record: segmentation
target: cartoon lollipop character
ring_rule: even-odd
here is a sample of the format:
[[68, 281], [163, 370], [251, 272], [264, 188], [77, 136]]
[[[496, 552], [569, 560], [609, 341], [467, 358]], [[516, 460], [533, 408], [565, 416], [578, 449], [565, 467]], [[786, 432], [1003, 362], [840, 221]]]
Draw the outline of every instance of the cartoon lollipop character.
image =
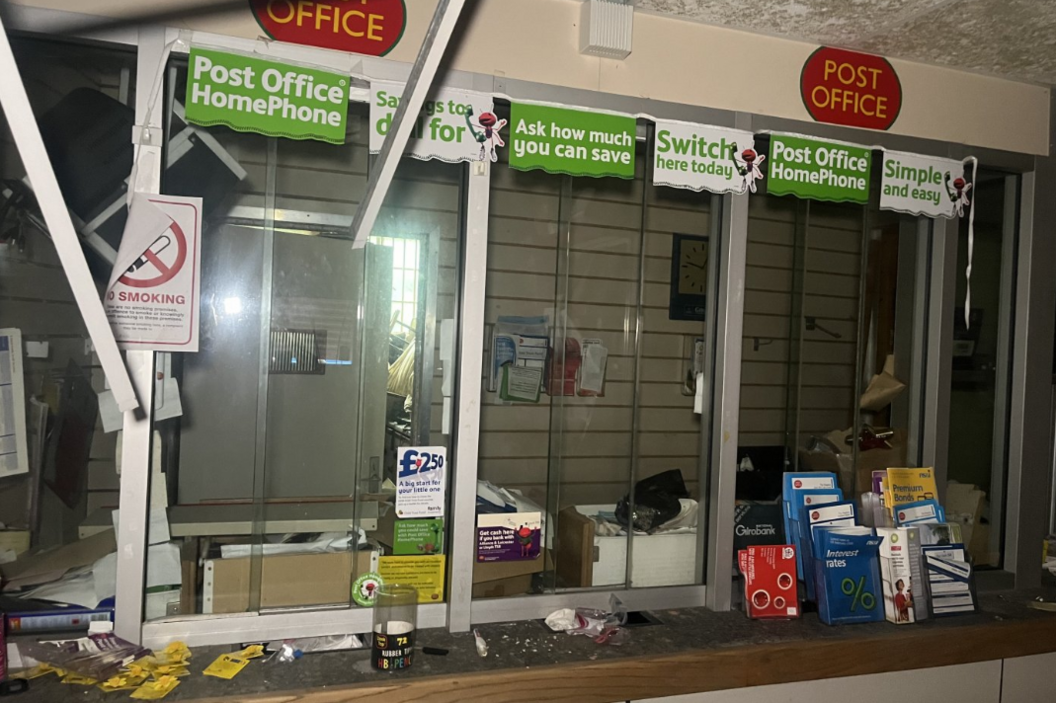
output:
[[466, 121], [473, 136], [480, 145], [480, 158], [481, 162], [488, 156], [492, 162], [497, 162], [497, 147], [505, 146], [505, 141], [501, 138], [500, 131], [509, 123], [504, 119], [499, 119], [491, 112], [483, 112], [478, 119], [478, 124], [473, 124], [473, 108], [469, 105], [466, 115]]
[[521, 557], [526, 558], [530, 557], [531, 549], [533, 540], [534, 530], [522, 525], [517, 531], [516, 535], [521, 547]]
[[963, 217], [965, 208], [969, 206], [971, 202], [968, 194], [972, 187], [972, 184], [966, 182], [963, 177], [958, 177], [952, 180], [952, 188], [951, 185], [951, 175], [948, 171], [945, 176], [945, 184], [950, 201], [954, 203], [958, 217]]
[[753, 149], [749, 148], [738, 154], [738, 146], [734, 141], [731, 151], [731, 158], [737, 171], [742, 177], [742, 193], [746, 190], [753, 193], [757, 192], [756, 180], [765, 177], [760, 167], [766, 159], [765, 155], [758, 155]]

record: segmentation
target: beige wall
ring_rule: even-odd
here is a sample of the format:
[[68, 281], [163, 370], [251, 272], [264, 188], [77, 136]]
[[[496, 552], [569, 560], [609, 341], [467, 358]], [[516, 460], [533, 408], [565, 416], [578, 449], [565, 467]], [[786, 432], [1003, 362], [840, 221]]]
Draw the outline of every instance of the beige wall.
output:
[[[798, 91], [800, 68], [816, 45], [747, 33], [643, 13], [635, 14], [634, 51], [624, 62], [580, 55], [578, 48], [579, 0], [478, 0], [450, 63], [456, 69], [562, 86], [810, 121]], [[891, 133], [1036, 154], [1048, 154], [1049, 89], [927, 65], [893, 60], [904, 89], [903, 110]], [[414, 61], [436, 0], [413, 0], [405, 37], [388, 57], [400, 61]], [[248, 10], [222, 17], [185, 22], [188, 28], [255, 39], [261, 32]], [[24, 0], [20, 4], [116, 16], [128, 12], [128, 0]], [[167, 0], [151, 4], [160, 10], [186, 4]], [[863, 132], [862, 141], [869, 144], [869, 136]]]

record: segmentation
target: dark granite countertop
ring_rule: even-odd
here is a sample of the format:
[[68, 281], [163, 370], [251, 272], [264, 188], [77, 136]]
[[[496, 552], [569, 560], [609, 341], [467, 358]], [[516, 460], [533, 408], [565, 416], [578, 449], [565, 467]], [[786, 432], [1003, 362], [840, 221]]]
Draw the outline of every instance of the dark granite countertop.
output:
[[[716, 613], [703, 609], [658, 610], [651, 613], [662, 624], [632, 628], [629, 642], [622, 646], [598, 646], [589, 638], [552, 632], [540, 621], [483, 625], [478, 627], [490, 647], [487, 658], [478, 657], [472, 633], [450, 633], [442, 629], [420, 630], [417, 645], [449, 649], [448, 656], [429, 656], [418, 652], [412, 669], [387, 674], [371, 670], [367, 650], [312, 654], [291, 663], [255, 659], [231, 682], [200, 675], [202, 670], [220, 653], [232, 651], [231, 647], [195, 647], [190, 676], [164, 700], [188, 701], [236, 696], [239, 701], [255, 694], [293, 694], [311, 689], [405, 682], [426, 677], [448, 677], [516, 669], [536, 669], [561, 665], [601, 663], [660, 655], [671, 655], [698, 650], [715, 650], [806, 641], [846, 640], [849, 647], [857, 640], [939, 630], [955, 634], [958, 629], [984, 625], [1056, 619], [1056, 614], [1031, 609], [1026, 604], [1043, 592], [1012, 592], [980, 595], [981, 611], [977, 614], [932, 620], [905, 626], [880, 623], [834, 627], [824, 625], [812, 613], [793, 621], [751, 621], [739, 612]], [[52, 675], [31, 682], [31, 691], [10, 700], [25, 703], [74, 699], [90, 703], [127, 698], [128, 693], [104, 693], [97, 689], [62, 684]], [[1049, 590], [1044, 597], [1052, 601], [1055, 594]]]

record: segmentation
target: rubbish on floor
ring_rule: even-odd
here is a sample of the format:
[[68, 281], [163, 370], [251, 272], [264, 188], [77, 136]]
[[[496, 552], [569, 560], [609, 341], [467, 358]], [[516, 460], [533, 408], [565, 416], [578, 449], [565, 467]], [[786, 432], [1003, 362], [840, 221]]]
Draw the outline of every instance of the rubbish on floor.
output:
[[257, 644], [247, 646], [239, 652], [236, 655], [245, 659], [254, 659], [263, 657], [265, 654], [263, 645]]
[[301, 638], [270, 642], [265, 649], [273, 654], [277, 662], [288, 663], [300, 658], [304, 654], [333, 651], [355, 650], [366, 647], [358, 635], [335, 635], [330, 636]]
[[141, 700], [160, 700], [166, 696], [179, 685], [180, 681], [176, 677], [168, 676], [163, 676], [159, 679], [145, 682], [131, 694], [131, 698]]
[[64, 670], [68, 673], [93, 680], [92, 685], [99, 681], [104, 681], [118, 674], [125, 665], [150, 654], [148, 650], [110, 634], [95, 634], [87, 637], [61, 642], [25, 642], [19, 644], [20, 652], [38, 661]]
[[609, 611], [591, 608], [563, 609], [551, 613], [544, 621], [551, 629], [558, 632], [563, 631], [573, 635], [585, 635], [593, 638], [597, 644], [621, 645], [629, 640], [629, 632], [625, 627], [628, 617], [627, 609], [622, 602], [615, 594], [611, 594]]
[[575, 610], [569, 608], [566, 608], [555, 611], [546, 617], [545, 622], [550, 629], [556, 632], [564, 632], [576, 628], [578, 624]]
[[235, 654], [223, 654], [216, 658], [203, 672], [203, 675], [210, 676], [227, 680], [232, 679], [248, 665], [249, 660], [241, 657]]
[[427, 655], [438, 656], [447, 656], [450, 650], [443, 648], [427, 647], [423, 647], [422, 652]]
[[15, 695], [29, 690], [29, 680], [18, 678], [7, 681], [0, 681], [0, 697]]
[[478, 629], [474, 629], [473, 632], [475, 640], [475, 644], [478, 655], [482, 658], [488, 657], [488, 647], [487, 643], [480, 633]]

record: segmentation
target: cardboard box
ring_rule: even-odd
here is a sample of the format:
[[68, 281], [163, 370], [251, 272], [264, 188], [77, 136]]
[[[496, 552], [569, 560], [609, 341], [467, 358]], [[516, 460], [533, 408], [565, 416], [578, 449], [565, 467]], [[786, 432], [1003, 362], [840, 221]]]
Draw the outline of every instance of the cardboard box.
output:
[[783, 534], [783, 506], [779, 503], [763, 503], [739, 502], [735, 507], [734, 549], [735, 554], [751, 545], [773, 545], [785, 544], [793, 541]]
[[[627, 551], [628, 538], [624, 536], [599, 536], [595, 534], [593, 521], [586, 516], [616, 509], [613, 504], [569, 507], [561, 511], [558, 521], [557, 570], [560, 585], [566, 587], [592, 587], [624, 585], [626, 581]], [[634, 536], [634, 554], [631, 572], [631, 580], [634, 587], [651, 587], [698, 583], [701, 575], [697, 573], [697, 534], [693, 532], [681, 533], [664, 533]]]
[[[370, 571], [374, 551], [276, 555], [262, 557], [260, 608], [273, 608], [341, 604], [351, 603], [351, 584], [356, 576]], [[251, 556], [229, 559], [206, 559], [204, 567], [202, 613], [207, 614], [235, 613], [246, 612], [249, 608], [250, 598]]]
[[853, 461], [853, 446], [845, 441], [847, 436], [854, 433], [852, 429], [831, 432], [824, 438], [839, 450], [839, 454], [822, 451], [808, 451], [801, 448], [798, 453], [800, 470], [813, 471], [830, 471], [836, 473], [839, 478], [839, 484], [847, 496], [859, 496], [863, 493], [872, 491], [872, 471], [894, 467], [902, 467], [906, 465], [906, 453], [905, 430], [895, 429], [893, 437], [889, 439], [890, 449], [876, 449], [860, 452], [857, 467]]
[[489, 598], [525, 594], [530, 593], [534, 574], [553, 568], [552, 558], [544, 548], [539, 557], [533, 560], [502, 561], [482, 563], [478, 562], [474, 565], [472, 594], [474, 598]]

